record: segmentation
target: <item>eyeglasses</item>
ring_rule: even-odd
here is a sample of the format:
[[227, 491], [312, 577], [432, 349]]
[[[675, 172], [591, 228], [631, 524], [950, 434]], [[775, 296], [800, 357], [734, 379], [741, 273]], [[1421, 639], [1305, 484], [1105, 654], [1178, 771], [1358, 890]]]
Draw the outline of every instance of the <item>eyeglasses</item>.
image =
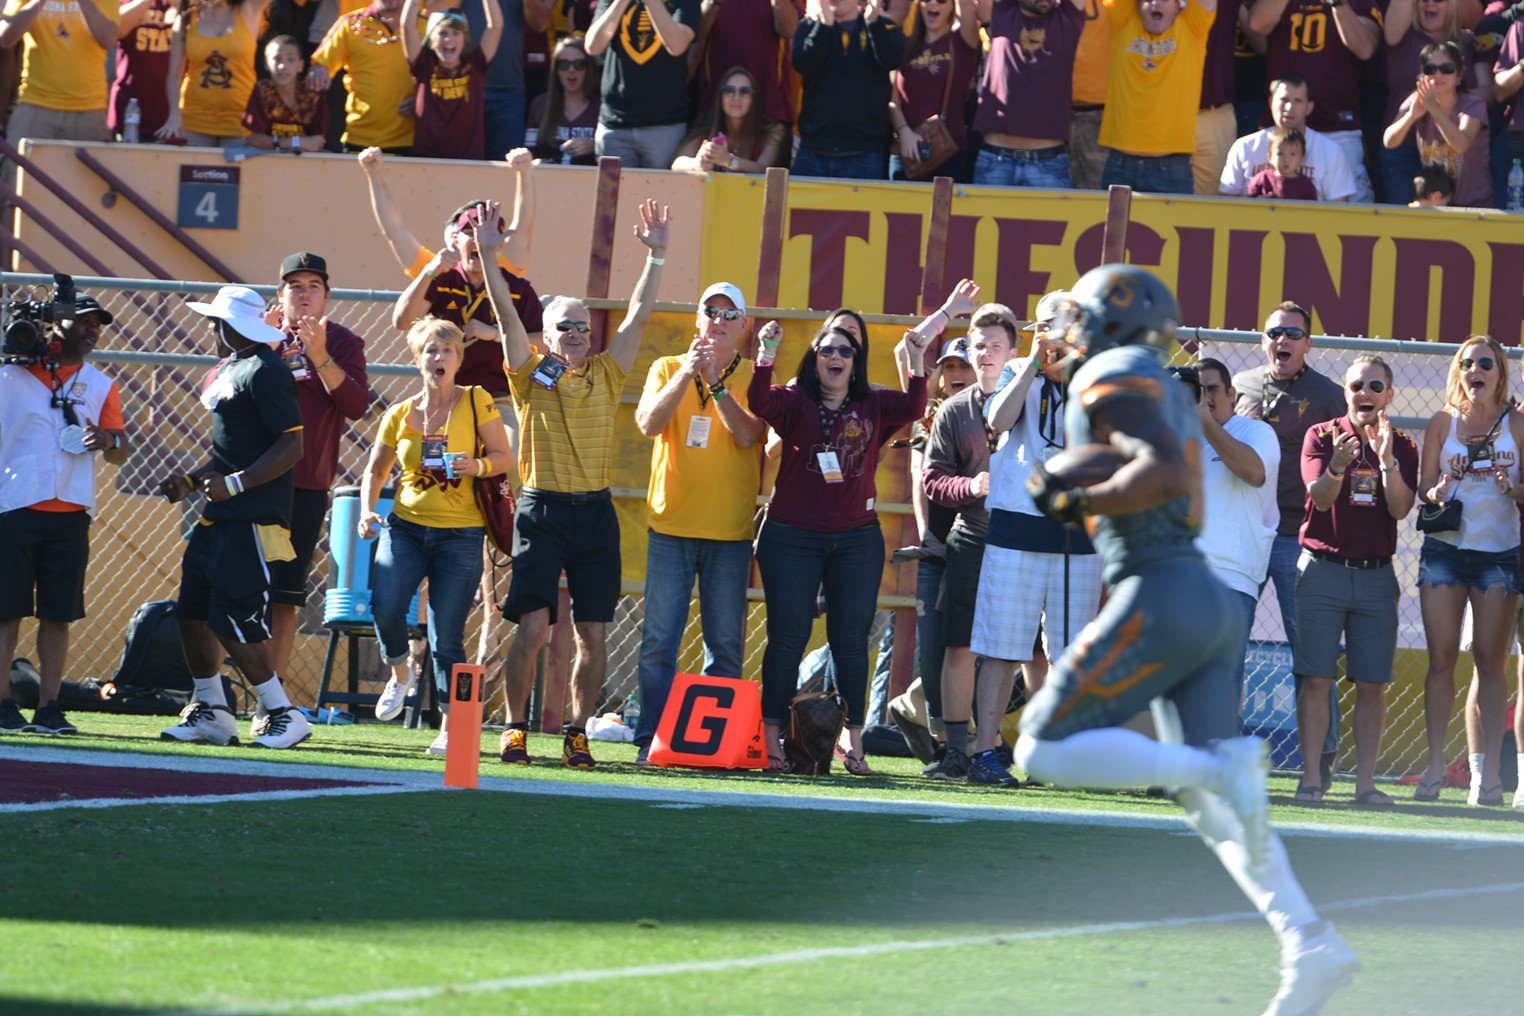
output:
[[723, 95], [749, 96], [753, 94], [754, 90], [751, 86], [743, 85], [739, 86], [733, 85], [723, 85], [720, 90]]
[[1476, 359], [1468, 358], [1460, 360], [1460, 369], [1469, 371], [1474, 367], [1483, 371], [1491, 371], [1495, 365], [1494, 359], [1490, 357], [1481, 357]]
[[558, 58], [555, 62], [556, 70], [560, 71], [583, 70], [587, 68], [589, 61], [587, 58]]
[[1285, 339], [1291, 341], [1298, 341], [1307, 338], [1308, 332], [1301, 328], [1281, 326], [1268, 329], [1264, 333], [1266, 337], [1272, 340]]
[[1433, 76], [1439, 74], [1443, 74], [1448, 75], [1456, 73], [1457, 69], [1456, 64], [1449, 62], [1441, 64], [1422, 64], [1422, 72], [1428, 76]]
[[740, 320], [745, 316], [742, 310], [730, 308], [723, 308], [705, 305], [702, 309], [705, 316], [712, 321], [717, 320], [723, 320], [729, 322]]
[[557, 322], [555, 326], [558, 331], [563, 333], [575, 330], [578, 334], [585, 334], [590, 332], [590, 324], [585, 321], [579, 321], [563, 320]]
[[822, 345], [816, 348], [817, 354], [826, 358], [839, 357], [845, 359], [851, 359], [855, 354], [855, 349], [850, 346]]
[[1367, 387], [1374, 394], [1378, 395], [1386, 391], [1388, 386], [1386, 382], [1376, 379], [1368, 382], [1361, 380], [1352, 381], [1348, 383], [1349, 390], [1354, 393], [1358, 393]]

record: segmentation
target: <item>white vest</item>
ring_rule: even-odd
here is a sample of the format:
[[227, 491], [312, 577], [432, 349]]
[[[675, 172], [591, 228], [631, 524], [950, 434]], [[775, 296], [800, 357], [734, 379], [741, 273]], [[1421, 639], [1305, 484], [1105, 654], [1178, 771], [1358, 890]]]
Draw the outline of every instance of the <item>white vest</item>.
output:
[[[48, 384], [35, 378], [25, 367], [7, 365], [0, 368], [0, 513], [56, 499], [84, 506], [93, 517], [95, 510], [95, 453], [74, 454], [60, 449], [59, 435], [67, 425], [62, 409], [51, 407], [52, 392]], [[113, 382], [101, 371], [87, 363], [63, 384], [62, 393], [71, 399], [79, 424], [98, 423]]]

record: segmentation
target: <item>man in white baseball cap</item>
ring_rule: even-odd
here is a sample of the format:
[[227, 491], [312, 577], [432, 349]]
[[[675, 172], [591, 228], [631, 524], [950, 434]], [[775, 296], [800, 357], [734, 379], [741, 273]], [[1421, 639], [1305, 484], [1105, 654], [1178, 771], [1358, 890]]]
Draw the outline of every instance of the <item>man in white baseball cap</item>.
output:
[[273, 664], [271, 649], [271, 584], [269, 562], [294, 558], [289, 532], [294, 473], [303, 451], [303, 426], [295, 382], [276, 350], [285, 334], [264, 322], [264, 300], [247, 287], [222, 287], [210, 303], [188, 302], [188, 308], [205, 317], [229, 356], [217, 364], [201, 399], [212, 414], [212, 457], [202, 468], [165, 478], [160, 489], [172, 503], [199, 491], [206, 495], [201, 524], [194, 527], [184, 555], [177, 611], [185, 656], [195, 682], [196, 700], [178, 725], [163, 732], [163, 739], [190, 743], [237, 744], [237, 724], [222, 687], [221, 662], [228, 655], [249, 679], [268, 715], [263, 731], [250, 742], [257, 748], [291, 748], [311, 736], [308, 720], [289, 703]]

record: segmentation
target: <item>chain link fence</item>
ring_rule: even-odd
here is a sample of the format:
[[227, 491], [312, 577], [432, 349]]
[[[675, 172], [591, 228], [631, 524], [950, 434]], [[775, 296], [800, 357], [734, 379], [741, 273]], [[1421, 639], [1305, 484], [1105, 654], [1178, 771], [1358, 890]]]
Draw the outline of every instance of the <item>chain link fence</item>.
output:
[[[100, 300], [116, 319], [93, 358], [115, 378], [122, 394], [133, 451], [120, 469], [102, 463], [98, 475], [99, 501], [86, 594], [89, 617], [74, 626], [68, 677], [110, 678], [120, 661], [128, 621], [137, 605], [177, 595], [180, 546], [197, 518], [196, 506], [170, 505], [156, 492], [161, 478], [205, 461], [210, 429], [198, 398], [205, 371], [214, 361], [215, 341], [203, 319], [183, 307], [186, 299], [215, 293], [216, 285], [80, 278], [80, 288]], [[389, 322], [395, 293], [335, 289], [328, 315], [365, 338], [374, 400], [369, 415], [347, 428], [342, 441], [338, 484], [357, 483], [380, 412], [418, 383], [402, 336]], [[1393, 775], [1421, 767], [1424, 754], [1422, 691], [1427, 662], [1416, 585], [1419, 540], [1410, 520], [1401, 524], [1397, 571], [1403, 589], [1396, 673], [1388, 694], [1388, 724], [1380, 770]], [[1441, 404], [1452, 345], [1318, 337], [1309, 360], [1315, 369], [1337, 379], [1360, 352], [1379, 352], [1392, 366], [1398, 387], [1392, 415], [1417, 440], [1430, 416]], [[1273, 590], [1267, 588], [1256, 617], [1245, 691], [1251, 705], [1287, 726], [1291, 738], [1278, 757], [1295, 748], [1295, 717], [1289, 694], [1289, 660]], [[326, 538], [317, 555], [307, 605], [300, 613], [296, 646], [285, 678], [296, 702], [312, 702], [317, 694], [329, 635], [323, 625], [322, 577], [328, 573]], [[616, 708], [636, 687], [641, 611], [639, 583], [628, 582], [609, 636], [609, 670], [600, 708]], [[628, 450], [615, 465], [615, 495], [629, 545], [642, 534], [647, 458]], [[1196, 351], [1222, 360], [1235, 370], [1262, 362], [1257, 334], [1200, 330], [1175, 359], [1185, 364]], [[662, 304], [657, 319], [666, 321], [656, 354], [684, 349], [692, 311]], [[753, 601], [748, 622], [747, 676], [757, 676], [765, 640], [762, 603]], [[702, 645], [695, 607], [679, 659], [684, 670], [702, 666]], [[45, 276], [3, 274], [0, 283], [12, 298], [51, 282]], [[1353, 742], [1349, 734], [1354, 690], [1343, 686], [1343, 761], [1353, 764]], [[361, 640], [362, 675], [382, 679], [372, 640]], [[492, 630], [485, 649], [490, 659], [500, 658], [506, 631]], [[888, 318], [873, 322], [874, 338], [897, 337], [897, 322]], [[1452, 757], [1465, 751], [1459, 708], [1451, 737]], [[468, 630], [468, 646], [478, 645], [482, 611], [477, 611]], [[624, 397], [633, 404], [644, 369], [638, 366]], [[1462, 689], [1469, 676], [1470, 656], [1463, 656], [1456, 673]], [[881, 504], [881, 511], [904, 515], [909, 506]], [[903, 597], [884, 597], [883, 607], [908, 606]], [[344, 651], [341, 647], [333, 681], [342, 681]], [[31, 651], [31, 634], [24, 632], [21, 656]]]

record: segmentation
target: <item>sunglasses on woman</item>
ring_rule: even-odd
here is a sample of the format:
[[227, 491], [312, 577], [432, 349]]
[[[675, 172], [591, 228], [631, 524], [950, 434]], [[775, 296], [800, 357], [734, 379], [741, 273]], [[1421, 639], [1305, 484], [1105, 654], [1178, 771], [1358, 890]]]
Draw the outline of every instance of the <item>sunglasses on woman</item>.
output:
[[561, 71], [584, 70], [588, 67], [588, 58], [558, 58], [555, 62], [556, 70]]
[[575, 330], [578, 334], [585, 334], [590, 332], [590, 323], [583, 321], [577, 321], [563, 320], [556, 323], [555, 327], [558, 331], [563, 333]]
[[723, 95], [748, 96], [753, 94], [754, 90], [751, 86], [745, 85], [723, 85], [720, 90]]
[[1495, 365], [1494, 359], [1490, 357], [1481, 357], [1476, 359], [1468, 358], [1464, 358], [1459, 362], [1462, 370], [1470, 371], [1474, 368], [1484, 371], [1491, 371]]
[[1386, 391], [1388, 386], [1386, 382], [1376, 379], [1368, 382], [1361, 380], [1352, 381], [1348, 383], [1349, 390], [1354, 393], [1358, 393], [1367, 387], [1374, 394], [1378, 395]]
[[1449, 62], [1441, 64], [1431, 64], [1427, 63], [1422, 66], [1422, 70], [1425, 75], [1430, 76], [1441, 74], [1448, 75], [1455, 74], [1457, 70], [1456, 64]]
[[1275, 327], [1266, 330], [1265, 334], [1268, 339], [1275, 340], [1285, 339], [1291, 341], [1299, 341], [1307, 337], [1307, 331], [1301, 328], [1293, 327]]
[[744, 318], [744, 312], [738, 309], [709, 306], [703, 306], [703, 313], [710, 321], [719, 320], [731, 322]]
[[815, 348], [818, 355], [829, 358], [838, 357], [845, 359], [851, 359], [855, 354], [855, 350], [852, 346], [848, 345], [839, 346], [835, 345], [822, 345]]

